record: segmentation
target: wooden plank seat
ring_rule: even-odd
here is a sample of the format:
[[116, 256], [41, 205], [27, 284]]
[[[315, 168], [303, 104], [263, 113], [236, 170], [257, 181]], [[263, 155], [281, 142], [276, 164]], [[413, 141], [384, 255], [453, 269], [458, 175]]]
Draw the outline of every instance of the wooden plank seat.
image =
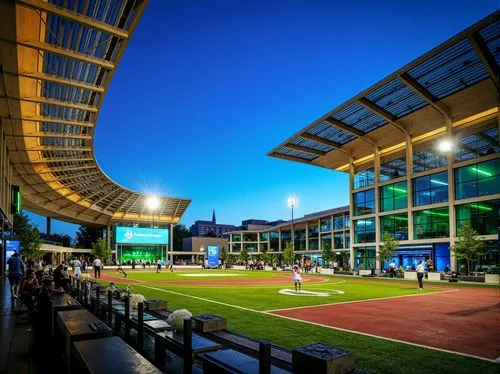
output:
[[[257, 357], [259, 352], [259, 341], [250, 337], [226, 330], [222, 330], [203, 334], [208, 337], [224, 345], [247, 354]], [[292, 351], [288, 349], [274, 345], [271, 345], [271, 361], [273, 365], [289, 370], [292, 368]]]
[[104, 374], [114, 373], [149, 374], [162, 373], [145, 358], [119, 337], [109, 337], [91, 341], [81, 341], [73, 343], [72, 349], [74, 360], [74, 367], [78, 367], [80, 373]]
[[[255, 358], [232, 349], [227, 349], [201, 354], [199, 357], [203, 364], [204, 372], [208, 374], [224, 373], [239, 374], [254, 374], [259, 373], [259, 360]], [[273, 374], [280, 374], [291, 373], [292, 371], [282, 369], [272, 365], [270, 372]]]

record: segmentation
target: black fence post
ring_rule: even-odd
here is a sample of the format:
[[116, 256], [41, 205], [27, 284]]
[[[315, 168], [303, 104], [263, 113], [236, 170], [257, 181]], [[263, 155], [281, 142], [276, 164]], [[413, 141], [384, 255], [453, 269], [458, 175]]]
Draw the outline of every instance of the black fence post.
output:
[[184, 321], [183, 339], [184, 343], [183, 371], [184, 374], [190, 374], [192, 371], [192, 325], [191, 318], [185, 318]]
[[270, 374], [271, 372], [271, 344], [267, 341], [260, 341], [259, 344], [259, 374]]
[[95, 312], [97, 316], [98, 318], [100, 314], [100, 292], [101, 288], [99, 283], [96, 288], [96, 308]]
[[125, 319], [124, 324], [125, 322], [125, 327], [124, 340], [128, 342], [128, 341], [130, 338], [130, 297], [128, 296], [126, 296], [124, 300], [125, 304]]
[[112, 296], [113, 292], [112, 290], [108, 290], [107, 293], [108, 301], [107, 314], [108, 320], [108, 324], [111, 328], [112, 324]]
[[142, 351], [144, 344], [144, 306], [143, 302], [139, 302], [138, 305], [138, 326], [137, 331], [138, 337], [137, 336], [138, 347], [138, 351]]
[[81, 301], [80, 296], [80, 280], [78, 277], [76, 280], [76, 299], [79, 301]]
[[89, 282], [88, 280], [83, 283], [83, 293], [84, 291], [83, 298], [85, 307], [88, 308], [88, 296], [89, 296], [87, 292], [88, 284], [89, 286]]

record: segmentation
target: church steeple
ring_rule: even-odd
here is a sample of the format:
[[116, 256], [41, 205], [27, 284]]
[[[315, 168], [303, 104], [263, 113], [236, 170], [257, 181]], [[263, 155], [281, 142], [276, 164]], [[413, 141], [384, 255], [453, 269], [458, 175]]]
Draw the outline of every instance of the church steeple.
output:
[[216, 221], [215, 210], [213, 210], [212, 221], [213, 224], [216, 224]]

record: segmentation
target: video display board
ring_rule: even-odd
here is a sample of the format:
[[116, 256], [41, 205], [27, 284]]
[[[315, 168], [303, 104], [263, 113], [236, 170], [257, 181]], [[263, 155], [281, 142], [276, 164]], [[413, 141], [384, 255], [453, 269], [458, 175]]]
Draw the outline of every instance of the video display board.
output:
[[161, 245], [165, 245], [169, 243], [169, 229], [161, 229], [139, 228], [116, 226], [116, 244], [146, 244]]

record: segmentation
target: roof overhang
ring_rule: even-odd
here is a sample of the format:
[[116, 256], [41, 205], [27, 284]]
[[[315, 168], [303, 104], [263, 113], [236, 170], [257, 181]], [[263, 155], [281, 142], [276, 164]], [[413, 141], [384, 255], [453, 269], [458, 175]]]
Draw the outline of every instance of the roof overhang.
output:
[[153, 219], [160, 223], [177, 223], [190, 203], [190, 199], [160, 197], [160, 207], [151, 213], [146, 206], [147, 195], [129, 190], [112, 181], [98, 166], [94, 152], [94, 131], [103, 98], [119, 60], [147, 2], [143, 0], [127, 0], [107, 2], [69, 2], [61, 0], [18, 0], [0, 2], [0, 115], [2, 128], [6, 136], [14, 182], [22, 187], [24, 207], [32, 212], [74, 223], [103, 225], [119, 221], [149, 222]]
[[377, 150], [384, 155], [404, 149], [407, 141], [418, 142], [445, 133], [446, 124], [454, 128], [482, 123], [489, 120], [499, 121], [499, 71], [500, 51], [498, 47], [500, 35], [500, 12], [497, 11], [399, 70], [318, 119], [270, 151], [270, 156], [347, 172], [350, 161], [358, 164], [370, 161]]

